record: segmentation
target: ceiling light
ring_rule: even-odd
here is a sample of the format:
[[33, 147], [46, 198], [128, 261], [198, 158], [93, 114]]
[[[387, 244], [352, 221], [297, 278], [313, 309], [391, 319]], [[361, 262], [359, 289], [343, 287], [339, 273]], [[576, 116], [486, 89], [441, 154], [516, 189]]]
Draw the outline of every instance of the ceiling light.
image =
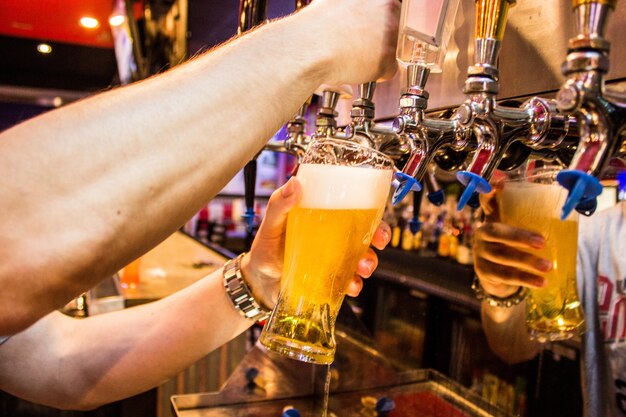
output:
[[43, 43], [37, 45], [37, 51], [41, 53], [42, 54], [48, 54], [52, 52], [52, 48], [49, 44]]
[[119, 26], [123, 24], [125, 20], [125, 16], [123, 15], [114, 15], [109, 18], [109, 24], [114, 27], [115, 27]]
[[81, 17], [80, 21], [80, 25], [86, 28], [91, 29], [97, 28], [99, 26], [99, 22], [97, 19], [90, 17]]

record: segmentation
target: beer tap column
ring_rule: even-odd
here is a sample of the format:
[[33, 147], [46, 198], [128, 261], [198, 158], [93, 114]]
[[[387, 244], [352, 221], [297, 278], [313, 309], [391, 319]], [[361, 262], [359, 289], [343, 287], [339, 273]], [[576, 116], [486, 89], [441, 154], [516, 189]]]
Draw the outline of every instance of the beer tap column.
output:
[[604, 78], [609, 69], [609, 57], [610, 43], [605, 37], [605, 30], [610, 15], [616, 4], [616, 0], [573, 0], [578, 35], [570, 39], [567, 58], [561, 69], [567, 78], [557, 96], [557, 103], [560, 110], [572, 114], [576, 119], [580, 136], [578, 147], [567, 170], [560, 172], [557, 177], [558, 182], [569, 190], [568, 198], [562, 210], [561, 218], [565, 218], [580, 203], [593, 203], [602, 190], [599, 179], [612, 157], [623, 155], [625, 150], [619, 148], [625, 142], [624, 123], [626, 116], [626, 104], [610, 99], [604, 95]]
[[377, 126], [374, 121], [375, 117], [375, 105], [373, 101], [373, 97], [376, 86], [376, 82], [369, 82], [359, 85], [359, 98], [354, 101], [352, 107], [350, 114], [352, 121], [350, 126], [352, 139], [361, 142], [365, 145], [385, 153], [392, 158], [396, 157], [403, 152], [403, 146], [394, 130], [388, 127]]
[[471, 130], [476, 145], [476, 149], [467, 170], [457, 172], [457, 179], [466, 187], [459, 200], [458, 209], [462, 209], [476, 194], [489, 192], [491, 188], [488, 182], [504, 153], [506, 142], [502, 136], [505, 131], [511, 134], [530, 123], [529, 113], [521, 109], [505, 108], [498, 108], [495, 99], [499, 90], [497, 61], [506, 24], [509, 7], [514, 4], [516, 0], [476, 0], [475, 64], [468, 69], [468, 76], [465, 83], [464, 92], [467, 96], [467, 100], [457, 111], [460, 125]]
[[[396, 173], [396, 179], [399, 183], [393, 197], [394, 204], [398, 203], [411, 191], [418, 192], [422, 190], [421, 180], [425, 177], [436, 152], [445, 145], [454, 146], [456, 139], [456, 123], [455, 119], [449, 120], [429, 119], [424, 115], [428, 104], [429, 93], [424, 89], [431, 70], [428, 66], [421, 64], [408, 64], [407, 69], [407, 88], [400, 98], [400, 114], [394, 119], [393, 128], [402, 140], [410, 145], [410, 151], [409, 156], [401, 172]], [[435, 203], [443, 203], [443, 196], [433, 176], [428, 176], [430, 181], [432, 197], [429, 193], [429, 200]]]
[[265, 150], [290, 154], [295, 156], [299, 163], [303, 156], [310, 142], [310, 138], [306, 133], [306, 122], [305, 115], [310, 103], [307, 101], [299, 110], [297, 114], [287, 123], [287, 137], [283, 140], [278, 141], [274, 140], [269, 141], [264, 147]]
[[316, 121], [316, 131], [314, 135], [316, 139], [351, 139], [351, 135], [338, 129], [336, 119], [338, 115], [336, 109], [341, 93], [338, 89], [324, 89], [321, 98], [321, 105], [318, 111]]
[[425, 87], [430, 74], [442, 72], [448, 44], [453, 31], [459, 0], [451, 0], [443, 3], [403, 0], [398, 43], [396, 54], [397, 61], [407, 70], [407, 87], [400, 99], [400, 113], [393, 121], [393, 129], [399, 138], [400, 150], [408, 155], [401, 172], [396, 173], [397, 186], [393, 199], [394, 204], [399, 203], [410, 191], [419, 192], [423, 189], [421, 182], [426, 175], [429, 188], [429, 200], [435, 204], [443, 204], [444, 196], [429, 168], [436, 153], [443, 147], [454, 148], [464, 147], [465, 143], [458, 145], [463, 136], [458, 132], [456, 119], [430, 119], [425, 116], [429, 95]]

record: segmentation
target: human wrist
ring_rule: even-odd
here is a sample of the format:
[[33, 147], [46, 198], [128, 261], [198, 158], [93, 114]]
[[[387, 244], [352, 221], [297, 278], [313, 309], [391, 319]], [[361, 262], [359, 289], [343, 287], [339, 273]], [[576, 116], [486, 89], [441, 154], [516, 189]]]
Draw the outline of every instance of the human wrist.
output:
[[244, 318], [259, 321], [266, 319], [271, 311], [260, 299], [253, 291], [253, 285], [246, 279], [242, 266], [242, 261], [245, 257], [244, 253], [230, 260], [224, 265], [223, 272], [223, 284], [227, 294], [235, 308]]
[[252, 261], [252, 257], [250, 253], [245, 253], [241, 260], [241, 269], [244, 280], [247, 284], [253, 296], [262, 307], [267, 310], [273, 310], [274, 303], [271, 301], [271, 297], [265, 290], [265, 286], [263, 285], [264, 279], [254, 266]]
[[474, 292], [476, 297], [482, 302], [487, 304], [492, 307], [507, 309], [518, 305], [524, 300], [527, 294], [526, 288], [519, 286], [517, 287], [504, 284], [500, 285], [491, 285], [491, 290], [493, 293], [489, 292], [483, 285], [478, 276], [475, 276], [473, 281], [471, 287]]

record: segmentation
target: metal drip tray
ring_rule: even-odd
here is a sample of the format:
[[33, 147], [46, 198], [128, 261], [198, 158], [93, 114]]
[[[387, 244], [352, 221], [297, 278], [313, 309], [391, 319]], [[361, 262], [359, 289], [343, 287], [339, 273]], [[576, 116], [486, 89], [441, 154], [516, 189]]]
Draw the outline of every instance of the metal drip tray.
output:
[[396, 368], [374, 347], [375, 343], [352, 312], [342, 310], [335, 335], [337, 346], [335, 360], [331, 366], [305, 363], [268, 351], [258, 344], [248, 353], [219, 391], [199, 394], [175, 395], [171, 399], [177, 417], [233, 417], [237, 416], [280, 417], [285, 407], [290, 406], [297, 408], [302, 417], [318, 416], [339, 417], [355, 416], [378, 417], [374, 406], [379, 399], [386, 397], [393, 400], [395, 408], [384, 415], [388, 417], [456, 417], [485, 416], [505, 417], [509, 414], [489, 404], [473, 392], [433, 370], [419, 370], [403, 371]]
[[351, 416], [375, 417], [379, 415], [370, 404], [385, 396], [394, 401], [395, 409], [383, 415], [390, 417], [409, 417], [413, 416], [428, 417], [508, 416], [508, 414], [487, 404], [472, 393], [436, 372], [431, 370], [419, 370], [398, 375], [399, 380], [406, 379], [407, 382], [371, 389], [329, 394], [327, 408], [323, 395], [241, 403], [215, 405], [211, 407], [191, 409], [179, 409], [179, 398], [173, 396], [173, 402], [177, 415], [181, 417], [241, 417], [245, 416], [266, 417], [280, 417], [286, 407], [295, 407], [303, 417], [324, 416], [346, 417]]

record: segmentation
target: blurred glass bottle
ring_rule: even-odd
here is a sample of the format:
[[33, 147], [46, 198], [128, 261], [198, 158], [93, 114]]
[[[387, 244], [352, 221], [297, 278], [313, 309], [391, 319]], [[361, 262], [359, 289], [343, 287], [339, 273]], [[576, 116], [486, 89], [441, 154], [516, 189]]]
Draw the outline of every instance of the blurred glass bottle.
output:
[[135, 288], [139, 285], [140, 281], [141, 257], [133, 261], [123, 268], [120, 272], [120, 283], [123, 288]]

